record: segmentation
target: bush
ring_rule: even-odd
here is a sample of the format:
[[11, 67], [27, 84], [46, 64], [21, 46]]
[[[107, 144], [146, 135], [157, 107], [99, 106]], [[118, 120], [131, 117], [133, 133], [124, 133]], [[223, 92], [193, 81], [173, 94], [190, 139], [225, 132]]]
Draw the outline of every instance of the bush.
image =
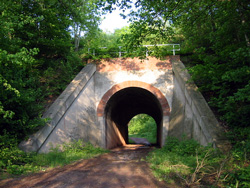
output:
[[20, 51], [14, 54], [11, 54], [6, 51], [0, 49], [0, 93], [0, 134], [3, 135], [5, 130], [6, 131], [11, 134], [16, 136], [20, 139], [24, 138], [27, 134], [31, 133], [35, 128], [43, 124], [43, 120], [40, 120], [40, 112], [42, 108], [38, 100], [41, 96], [41, 89], [38, 87], [39, 85], [38, 71], [34, 68], [37, 63], [33, 56], [37, 54], [39, 50], [37, 49], [33, 49], [29, 50], [23, 47]]
[[20, 174], [24, 172], [24, 167], [22, 166], [26, 164], [32, 162], [32, 158], [34, 154], [35, 153], [26, 153], [21, 150], [17, 147], [17, 139], [14, 137], [7, 134], [3, 134], [5, 135], [0, 135], [0, 172], [7, 172], [11, 174]]
[[248, 167], [244, 167], [237, 170], [235, 170], [231, 172], [226, 180], [226, 184], [230, 187], [228, 188], [235, 187], [238, 188], [236, 187], [243, 188], [249, 188], [250, 186], [250, 166], [246, 166]]

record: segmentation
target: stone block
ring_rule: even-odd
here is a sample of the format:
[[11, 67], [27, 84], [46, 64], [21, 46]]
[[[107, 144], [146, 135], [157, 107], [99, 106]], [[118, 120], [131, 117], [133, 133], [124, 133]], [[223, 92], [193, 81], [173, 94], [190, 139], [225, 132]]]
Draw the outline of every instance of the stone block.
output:
[[173, 71], [174, 81], [174, 85], [175, 87], [175, 83], [179, 83], [178, 84], [182, 91], [186, 90], [185, 89], [185, 83], [182, 79], [178, 72], [177, 71]]

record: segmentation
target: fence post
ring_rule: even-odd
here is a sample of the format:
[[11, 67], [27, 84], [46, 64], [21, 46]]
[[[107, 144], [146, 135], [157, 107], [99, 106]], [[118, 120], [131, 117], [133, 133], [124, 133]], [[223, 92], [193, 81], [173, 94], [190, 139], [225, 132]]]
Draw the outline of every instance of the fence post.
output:
[[119, 46], [119, 58], [121, 58], [121, 46]]

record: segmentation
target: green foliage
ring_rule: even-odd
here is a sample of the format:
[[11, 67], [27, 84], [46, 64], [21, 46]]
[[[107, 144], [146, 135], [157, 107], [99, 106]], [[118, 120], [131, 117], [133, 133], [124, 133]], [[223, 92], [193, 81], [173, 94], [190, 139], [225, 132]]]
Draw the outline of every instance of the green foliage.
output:
[[17, 148], [17, 140], [16, 138], [5, 133], [2, 137], [0, 134], [0, 149], [1, 147], [0, 154], [0, 173], [2, 173], [6, 171], [9, 173], [15, 174], [19, 174], [23, 172], [23, 170], [20, 170], [24, 168], [24, 167], [19, 168], [19, 166], [22, 166], [26, 164], [27, 163], [31, 163], [32, 161], [32, 159], [33, 153], [26, 153]]
[[145, 138], [151, 143], [156, 143], [156, 136], [157, 126], [154, 119], [150, 116], [145, 114], [139, 114], [130, 120], [128, 127], [129, 137], [132, 137]]
[[57, 60], [55, 65], [50, 66], [45, 70], [44, 70], [42, 75], [41, 76], [40, 83], [42, 84], [43, 92], [45, 98], [50, 97], [58, 96], [66, 87], [68, 84], [83, 67], [86, 63], [82, 63], [77, 53], [72, 50], [70, 55], [68, 55], [66, 60], [61, 59]]
[[[189, 186], [192, 184], [196, 184], [203, 180], [203, 178], [206, 179], [206, 175], [213, 174], [220, 166], [220, 164], [223, 160], [223, 156], [221, 155], [215, 150], [210, 147], [201, 146], [194, 140], [189, 140], [184, 137], [181, 141], [175, 138], [169, 137], [166, 139], [166, 143], [164, 147], [160, 149], [156, 149], [147, 156], [147, 161], [151, 163], [151, 167], [154, 173], [157, 177], [166, 181], [170, 183], [173, 182], [183, 182], [184, 186]], [[210, 186], [214, 183], [210, 181]]]
[[89, 143], [84, 143], [81, 139], [72, 143], [64, 144], [62, 150], [58, 147], [51, 149], [50, 153], [42, 154], [37, 154], [33, 159], [33, 165], [38, 166], [44, 167], [48, 166], [51, 167], [62, 166], [81, 159], [87, 159], [103, 153], [108, 152], [107, 151], [100, 148], [93, 147], [93, 145]]
[[182, 141], [180, 141], [176, 138], [168, 138], [164, 147], [163, 150], [167, 152], [173, 152], [177, 154], [182, 156], [189, 155], [195, 155], [196, 151], [200, 146], [198, 142], [194, 140], [190, 139], [186, 139], [184, 136]]
[[[123, 27], [125, 28], [115, 30], [115, 32], [113, 33], [106, 33], [102, 31], [98, 30], [96, 30], [94, 34], [90, 33], [86, 35], [81, 39], [81, 43], [84, 44], [81, 48], [79, 52], [80, 53], [84, 54], [88, 54], [89, 55], [84, 57], [87, 58], [94, 58], [92, 59], [99, 58], [106, 58], [119, 57], [119, 51], [126, 51], [123, 38], [122, 37], [124, 34], [129, 32], [128, 27]], [[121, 45], [122, 49], [119, 48]], [[124, 56], [124, 54], [121, 55]]]
[[[124, 27], [120, 29], [116, 29], [113, 33], [106, 33], [102, 31], [96, 31], [95, 36], [91, 34], [87, 35], [81, 39], [83, 41], [80, 43], [86, 43], [80, 48], [83, 48], [79, 51], [83, 54], [87, 54], [90, 56], [84, 56], [87, 58], [97, 59], [108, 58], [114, 58], [119, 57], [120, 54], [123, 57], [135, 57], [146, 58], [146, 53], [151, 56], [162, 57], [166, 57], [166, 55], [173, 55], [172, 48], [174, 47], [170, 46], [158, 47], [160, 46], [143, 47], [142, 45], [167, 43], [167, 40], [164, 39], [156, 34], [150, 33], [147, 37], [143, 37], [142, 41], [137, 43], [135, 42], [137, 38], [134, 34], [139, 31], [137, 30], [132, 23], [130, 27]], [[121, 52], [121, 54], [118, 53]]]
[[250, 166], [246, 166], [248, 167], [244, 167], [237, 170], [232, 171], [229, 175], [230, 176], [226, 179], [226, 183], [228, 186], [226, 187], [232, 188], [230, 187], [234, 188], [233, 187], [239, 188], [238, 187], [246, 188], [250, 187]]
[[[70, 27], [76, 23], [89, 32], [94, 28], [92, 22], [97, 23], [97, 15], [91, 14], [96, 7], [93, 1], [59, 1], [40, 1], [20, 0], [14, 1], [4, 0], [0, 0], [0, 24], [1, 28], [0, 33], [0, 123], [0, 173], [20, 174], [31, 171], [36, 171], [42, 168], [38, 164], [34, 165], [33, 162], [37, 155], [25, 153], [16, 147], [20, 141], [45, 124], [46, 120], [41, 118], [44, 109], [58, 96], [84, 65], [78, 54], [74, 51], [74, 47], [71, 36]], [[87, 6], [91, 12], [85, 12], [81, 9]], [[68, 157], [68, 161], [73, 160]], [[79, 157], [84, 155], [78, 155]]]
[[[233, 63], [224, 62], [220, 60], [215, 56], [210, 56], [201, 58], [206, 61], [202, 64], [198, 64], [190, 69], [193, 78], [199, 86], [200, 90], [206, 95], [209, 102], [211, 106], [215, 107], [221, 115], [221, 119], [228, 123], [228, 125], [232, 127], [236, 126], [245, 127], [249, 127], [249, 118], [248, 114], [250, 113], [249, 98], [250, 90], [249, 83], [250, 73], [249, 66], [247, 66], [247, 60], [243, 61], [239, 62], [235, 59], [230, 61]], [[243, 50], [239, 56], [243, 56], [245, 52]], [[250, 57], [245, 56], [246, 60]], [[240, 119], [242, 121], [237, 121]]]
[[[221, 154], [218, 150], [216, 150], [209, 146], [207, 147], [201, 146], [194, 140], [190, 140], [183, 137], [180, 141], [176, 138], [168, 137], [163, 148], [154, 150], [149, 155], [146, 160], [151, 163], [151, 167], [154, 173], [157, 177], [170, 183], [173, 182], [181, 182], [186, 186], [201, 184], [206, 186], [215, 187], [249, 187], [250, 174], [249, 161], [246, 157], [250, 150], [246, 150], [250, 145], [246, 142], [239, 143], [238, 141], [235, 141], [237, 144], [231, 152], [226, 155]], [[249, 131], [244, 134], [249, 136]]]
[[[198, 1], [172, 1], [168, 0], [164, 1], [158, 0], [153, 1], [149, 0], [143, 0], [141, 1], [135, 1], [136, 10], [132, 8], [128, 15], [133, 22], [130, 26], [130, 32], [124, 35], [127, 48], [133, 50], [134, 47], [144, 44], [161, 42], [178, 42], [182, 44], [182, 52], [192, 54], [190, 61], [195, 61], [189, 64], [195, 65], [190, 70], [194, 79], [210, 104], [217, 113], [222, 121], [223, 121], [230, 127], [249, 127], [249, 123], [250, 105], [249, 101], [250, 87], [249, 88], [250, 72], [249, 33], [247, 32], [250, 28], [249, 16], [250, 10], [244, 7], [250, 7], [249, 1], [208, 1], [204, 0]], [[106, 9], [111, 9], [111, 5], [115, 3], [122, 9], [130, 9], [132, 1], [121, 0], [111, 1], [108, 0]], [[158, 49], [154, 55], [158, 55], [159, 49]]]
[[90, 31], [91, 24], [97, 16], [96, 14], [91, 16], [88, 12], [81, 12], [82, 8], [87, 6], [91, 11], [96, 8], [93, 1], [47, 1], [31, 1], [29, 0], [5, 1], [0, 0], [0, 21], [1, 31], [0, 40], [1, 44], [0, 49], [0, 135], [7, 134], [14, 135], [19, 141], [44, 124], [44, 120], [41, 119], [44, 101], [49, 97], [54, 97], [60, 93], [78, 72], [83, 66], [78, 54], [74, 52], [71, 38], [70, 27], [76, 23], [84, 25], [84, 28]]
[[4, 134], [4, 130], [13, 134], [18, 133], [19, 138], [24, 136], [37, 127], [44, 123], [42, 120], [40, 122], [38, 114], [42, 107], [38, 104], [34, 104], [41, 95], [41, 89], [37, 88], [38, 82], [37, 72], [34, 68], [35, 60], [33, 56], [38, 53], [38, 49], [28, 50], [26, 48], [22, 48], [20, 51], [14, 54], [9, 54], [4, 50], [0, 50], [0, 64], [1, 68], [0, 73], [0, 93], [1, 91], [0, 100], [0, 134]]
[[[0, 151], [0, 174], [7, 173], [15, 175], [18, 175], [36, 172], [50, 168], [61, 166], [68, 164], [81, 159], [87, 159], [107, 152], [109, 151], [99, 148], [95, 147], [89, 143], [85, 143], [81, 140], [76, 141], [71, 143], [64, 144], [62, 150], [58, 147], [50, 149], [52, 150], [48, 153], [39, 154], [33, 153], [26, 153], [17, 148], [14, 140], [9, 146], [10, 147], [6, 147]], [[0, 137], [2, 139], [6, 139], [6, 137]], [[9, 143], [11, 139], [8, 138]]]
[[241, 163], [244, 163], [248, 161], [250, 157], [250, 131], [249, 127], [245, 127], [243, 128], [239, 127], [235, 127], [227, 133], [227, 138], [230, 140], [234, 147], [233, 148], [231, 152], [235, 159], [236, 160]]
[[196, 58], [200, 62], [190, 70], [194, 79], [199, 86], [201, 90], [205, 95], [211, 106], [218, 110], [221, 120], [225, 121], [230, 127], [249, 127], [249, 118], [248, 114], [250, 113], [249, 102], [249, 80], [250, 76], [249, 71], [249, 67], [250, 57], [248, 39], [245, 29], [250, 27], [250, 24], [245, 24], [245, 20], [250, 19], [245, 16], [250, 13], [242, 7], [250, 5], [246, 1], [238, 2], [223, 1], [215, 2], [202, 2], [193, 10], [200, 9], [202, 14], [198, 15], [199, 22], [192, 22], [192, 28], [196, 28], [198, 29], [187, 30], [185, 29], [190, 28], [192, 20], [186, 18], [191, 18], [196, 14], [183, 15], [180, 25], [182, 28], [188, 41], [192, 41], [194, 46], [194, 51]]

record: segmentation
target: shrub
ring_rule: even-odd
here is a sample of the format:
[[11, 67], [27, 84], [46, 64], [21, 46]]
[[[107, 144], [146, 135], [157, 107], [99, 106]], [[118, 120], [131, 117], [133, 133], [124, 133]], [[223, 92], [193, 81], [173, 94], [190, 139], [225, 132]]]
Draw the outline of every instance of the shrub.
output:
[[229, 174], [228, 178], [226, 178], [226, 184], [231, 188], [231, 187], [233, 188], [234, 187], [239, 188], [237, 187], [242, 188], [246, 188], [250, 187], [250, 166], [246, 166], [248, 167], [245, 167], [235, 170], [230, 173]]

